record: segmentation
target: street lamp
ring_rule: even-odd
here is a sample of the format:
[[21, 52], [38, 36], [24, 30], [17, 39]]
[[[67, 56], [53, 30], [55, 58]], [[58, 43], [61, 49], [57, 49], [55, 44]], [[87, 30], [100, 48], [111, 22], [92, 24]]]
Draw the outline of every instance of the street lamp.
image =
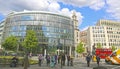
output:
[[65, 54], [65, 37], [67, 36], [63, 35], [62, 36], [63, 42], [62, 49]]
[[20, 38], [18, 41], [17, 49], [17, 53], [18, 55], [19, 48]]

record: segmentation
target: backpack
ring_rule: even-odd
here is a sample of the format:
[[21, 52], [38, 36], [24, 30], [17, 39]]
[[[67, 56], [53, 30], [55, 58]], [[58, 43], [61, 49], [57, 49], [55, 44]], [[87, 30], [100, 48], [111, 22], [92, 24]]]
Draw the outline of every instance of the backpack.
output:
[[91, 60], [91, 56], [89, 54], [86, 58], [87, 61], [90, 61]]

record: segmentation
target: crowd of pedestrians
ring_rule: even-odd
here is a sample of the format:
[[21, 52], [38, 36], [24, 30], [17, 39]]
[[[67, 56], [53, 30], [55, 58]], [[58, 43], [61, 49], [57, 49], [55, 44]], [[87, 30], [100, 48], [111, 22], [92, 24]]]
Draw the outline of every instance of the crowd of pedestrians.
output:
[[59, 55], [53, 53], [51, 54], [47, 54], [44, 58], [43, 54], [39, 54], [38, 57], [39, 63], [38, 61], [39, 66], [41, 66], [43, 62], [43, 60], [46, 60], [46, 66], [54, 67], [56, 64], [61, 64], [63, 66], [67, 65], [65, 64], [66, 62], [68, 67], [69, 66], [71, 65], [72, 67], [73, 63], [72, 64], [73, 60], [71, 60], [71, 56], [69, 55], [67, 55], [63, 53]]
[[[67, 55], [63, 53], [59, 55], [57, 55], [53, 53], [51, 54], [47, 54], [45, 57], [47, 67], [48, 66], [53, 67], [57, 64], [61, 64], [63, 66], [67, 65], [68, 66], [73, 66], [73, 60], [71, 56], [69, 55]], [[92, 58], [93, 60], [93, 57], [89, 52], [86, 56], [87, 65], [89, 68]], [[39, 61], [39, 66], [41, 66], [43, 59], [44, 61], [44, 56], [41, 54], [40, 53], [38, 57]], [[96, 59], [95, 57], [97, 65], [99, 66], [100, 58], [101, 57], [96, 55]], [[65, 65], [65, 63], [66, 63], [66, 64]]]
[[[38, 54], [38, 64], [40, 67], [45, 59], [46, 61], [46, 66], [55, 67], [56, 64], [60, 64], [62, 66], [66, 66], [64, 65], [71, 66], [73, 66], [73, 60], [71, 56], [67, 54], [67, 55], [63, 53], [62, 53], [59, 55], [52, 53], [50, 54], [46, 54], [48, 55], [43, 56], [43, 54]], [[89, 68], [92, 58], [93, 60], [93, 57], [89, 52], [86, 56], [87, 65]], [[10, 66], [12, 67], [16, 67], [16, 66], [18, 62], [18, 58], [15, 56], [12, 58], [12, 62]], [[95, 57], [96, 61], [96, 62], [99, 67], [100, 57], [101, 56], [96, 55], [95, 54], [96, 58]], [[31, 56], [30, 55], [30, 57], [31, 57]], [[66, 63], [67, 64], [65, 64], [65, 63]]]

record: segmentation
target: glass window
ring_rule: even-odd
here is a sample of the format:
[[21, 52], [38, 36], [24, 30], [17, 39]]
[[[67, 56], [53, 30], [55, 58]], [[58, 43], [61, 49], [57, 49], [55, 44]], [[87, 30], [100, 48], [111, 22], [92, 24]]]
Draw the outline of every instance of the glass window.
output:
[[21, 20], [34, 20], [34, 17], [29, 15], [23, 15], [22, 17], [21, 15]]
[[20, 27], [20, 31], [25, 31], [26, 30], [26, 26], [22, 25]]
[[18, 26], [13, 26], [11, 30], [13, 31], [17, 31], [18, 30]]

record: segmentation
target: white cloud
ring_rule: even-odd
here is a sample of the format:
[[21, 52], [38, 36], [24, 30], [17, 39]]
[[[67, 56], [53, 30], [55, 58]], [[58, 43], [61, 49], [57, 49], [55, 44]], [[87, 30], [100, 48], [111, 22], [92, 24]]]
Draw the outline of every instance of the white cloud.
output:
[[106, 11], [111, 14], [108, 14], [113, 18], [119, 21], [120, 21], [120, 1], [118, 0], [107, 0], [107, 3], [108, 7]]
[[[99, 9], [104, 8], [106, 7], [106, 10], [104, 9], [107, 13], [111, 13], [109, 15], [110, 19], [111, 17], [116, 19], [120, 20], [120, 6], [119, 8], [120, 4], [120, 1], [119, 0], [15, 0], [17, 1], [9, 0], [0, 0], [0, 13], [5, 14], [7, 14], [11, 12], [12, 11], [16, 11], [31, 10], [38, 10], [43, 11], [41, 10], [45, 11], [49, 11], [62, 13], [68, 15], [72, 14], [71, 13], [74, 9], [74, 8], [71, 10], [67, 9], [69, 8], [63, 7], [61, 8], [60, 4], [57, 2], [61, 2], [67, 5], [70, 5], [78, 7], [88, 7], [95, 10], [101, 10]], [[77, 12], [78, 16], [78, 21], [80, 18], [84, 18], [83, 17], [80, 12]], [[106, 1], [107, 5], [107, 7], [105, 5], [105, 1]]]
[[[60, 4], [56, 1], [58, 0], [19, 0], [15, 1], [11, 0], [0, 0], [0, 6], [1, 10], [0, 8], [0, 13], [5, 14], [7, 14], [13, 11], [17, 11], [20, 12], [18, 11], [31, 10], [29, 11], [33, 10], [44, 11], [48, 11], [60, 13], [64, 15], [70, 16], [71, 15], [73, 10], [69, 10], [68, 8], [61, 8]], [[76, 12], [76, 13], [78, 17], [78, 21], [79, 19], [81, 23], [82, 21], [82, 17], [83, 17], [80, 12]], [[6, 1], [8, 2], [5, 2]]]
[[90, 1], [89, 7], [92, 9], [97, 10], [99, 10], [104, 7], [105, 3], [105, 1], [103, 0], [94, 0]]
[[0, 13], [5, 13], [5, 14], [10, 12], [13, 11], [21, 11], [25, 9], [28, 10], [47, 10], [50, 2], [47, 0], [46, 1], [42, 0], [19, 0], [15, 1], [11, 0], [0, 0]]
[[105, 15], [109, 17], [106, 18], [110, 19], [108, 18], [118, 20], [120, 21], [120, 1], [118, 0], [58, 0], [56, 1], [62, 2], [67, 5], [70, 5], [78, 7], [88, 7], [94, 10], [99, 10], [103, 8], [104, 8], [104, 12], [105, 10], [108, 14]]
[[59, 0], [57, 1], [63, 2], [63, 3], [72, 5], [78, 7], [90, 7], [90, 8], [95, 10], [99, 10], [104, 7], [105, 2], [103, 1], [105, 0]]
[[64, 8], [59, 12], [62, 14], [72, 17], [72, 13], [75, 12], [77, 17], [78, 22], [79, 20], [79, 26], [82, 22], [83, 17], [84, 18], [81, 13], [76, 11], [77, 10], [71, 10], [71, 12], [68, 8]]
[[48, 9], [50, 11], [55, 12], [59, 12], [60, 8], [60, 5], [56, 2], [52, 2], [54, 3], [49, 4]]
[[63, 2], [65, 4], [69, 4], [75, 6], [81, 7], [86, 6], [90, 3], [89, 2], [88, 0], [58, 0], [56, 1]]

